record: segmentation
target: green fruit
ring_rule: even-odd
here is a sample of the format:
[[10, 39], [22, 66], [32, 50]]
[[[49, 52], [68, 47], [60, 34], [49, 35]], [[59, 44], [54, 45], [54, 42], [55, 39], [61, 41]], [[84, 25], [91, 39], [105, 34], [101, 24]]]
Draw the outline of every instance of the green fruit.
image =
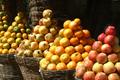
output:
[[31, 29], [29, 28], [27, 28], [26, 31], [26, 33], [29, 33], [27, 34], [31, 33]]
[[19, 32], [20, 31], [19, 26], [18, 28], [17, 26], [13, 28], [14, 33], [15, 32]]

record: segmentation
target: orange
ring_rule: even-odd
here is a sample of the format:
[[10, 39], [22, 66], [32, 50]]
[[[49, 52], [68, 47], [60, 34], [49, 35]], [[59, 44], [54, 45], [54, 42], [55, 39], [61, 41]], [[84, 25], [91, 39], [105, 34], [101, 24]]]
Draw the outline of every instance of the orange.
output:
[[78, 30], [80, 31], [77, 31], [73, 34], [78, 38], [84, 37], [83, 36], [83, 34], [82, 30]]
[[60, 60], [61, 62], [68, 63], [70, 61], [70, 57], [69, 54], [65, 53], [60, 56]]
[[85, 45], [84, 48], [85, 51], [88, 52], [93, 48], [89, 45]]
[[69, 38], [71, 38], [73, 35], [73, 33], [71, 29], [65, 29], [63, 33], [64, 37]]
[[64, 47], [66, 47], [70, 45], [70, 42], [68, 38], [62, 38], [60, 41], [60, 45]]
[[74, 53], [75, 52], [75, 48], [73, 46], [69, 46], [65, 48], [65, 53], [66, 53], [70, 55]]
[[56, 70], [56, 64], [52, 63], [50, 63], [49, 65], [48, 63], [47, 70]]
[[47, 52], [46, 56], [45, 54], [45, 60], [46, 58], [49, 62], [50, 60], [53, 55], [51, 52]]
[[75, 50], [80, 53], [84, 52], [84, 48], [82, 44], [78, 44], [80, 45], [75, 46]]
[[88, 52], [84, 52], [83, 54], [82, 52], [82, 57], [84, 60], [87, 56], [88, 57], [89, 52], [88, 54]]
[[72, 30], [77, 30], [78, 26], [78, 25], [75, 21], [71, 21], [69, 25], [69, 28]]
[[60, 60], [59, 61], [59, 56], [57, 55], [52, 55], [50, 61], [53, 63], [57, 64]]
[[88, 30], [84, 30], [86, 29], [82, 30], [84, 35], [84, 37], [88, 38], [89, 36], [90, 38], [90, 31]]
[[67, 69], [72, 70], [74, 70], [76, 67], [76, 62], [74, 61], [70, 61], [67, 65]]
[[62, 62], [60, 63], [58, 63], [56, 67], [57, 70], [66, 70], [67, 68], [66, 64]]
[[76, 37], [74, 37], [70, 39], [70, 44], [74, 46], [79, 44], [79, 39]]
[[69, 28], [69, 23], [70, 25], [71, 20], [66, 20], [63, 25], [64, 28]]
[[78, 52], [74, 53], [71, 55], [71, 60], [77, 62], [82, 60], [82, 55]]
[[55, 54], [58, 55], [60, 55], [64, 53], [65, 51], [63, 46], [57, 46], [55, 50]]

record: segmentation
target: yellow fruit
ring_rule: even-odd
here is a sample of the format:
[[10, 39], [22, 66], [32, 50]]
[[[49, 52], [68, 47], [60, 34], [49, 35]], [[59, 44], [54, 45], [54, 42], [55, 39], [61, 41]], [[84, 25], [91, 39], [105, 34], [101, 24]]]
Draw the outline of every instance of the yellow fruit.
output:
[[8, 31], [4, 33], [4, 37], [9, 38], [11, 34], [9, 31]]
[[25, 33], [23, 33], [22, 36], [23, 39], [27, 39], [28, 37], [29, 36]]
[[48, 32], [48, 28], [45, 26], [40, 26], [39, 31], [40, 34], [47, 34]]
[[67, 68], [66, 64], [62, 62], [60, 64], [59, 62], [56, 66], [56, 69], [59, 70], [66, 70]]
[[59, 36], [62, 36], [63, 38], [63, 33], [65, 29], [61, 29], [59, 32]]
[[48, 63], [47, 70], [56, 70], [56, 64], [52, 63], [50, 63], [49, 65]]
[[14, 42], [14, 38], [8, 38], [7, 43], [12, 44]]
[[15, 22], [12, 22], [12, 26], [14, 27], [17, 26], [17, 22], [13, 21]]
[[61, 62], [68, 63], [70, 61], [70, 57], [69, 54], [65, 53], [60, 56], [60, 60]]
[[0, 43], [0, 48], [3, 48], [3, 43]]
[[18, 25], [19, 28], [24, 28], [24, 24], [20, 23]]
[[64, 37], [69, 38], [71, 38], [73, 35], [73, 33], [71, 29], [65, 29], [63, 33]]
[[10, 44], [8, 43], [4, 43], [3, 46], [4, 49], [9, 49], [10, 48]]
[[5, 32], [6, 31], [1, 31], [0, 34], [1, 35], [3, 36]]
[[12, 43], [11, 46], [11, 48], [15, 48], [14, 49], [18, 48], [18, 44], [16, 43]]
[[51, 52], [47, 52], [45, 56], [45, 57], [49, 62], [50, 60], [53, 55]]
[[60, 41], [60, 45], [64, 47], [66, 47], [70, 45], [70, 42], [68, 38], [62, 38]]
[[8, 53], [11, 54], [15, 54], [16, 50], [12, 48], [10, 49], [9, 49]]
[[7, 30], [7, 31], [12, 32], [14, 27], [13, 26], [9, 26]]
[[25, 33], [25, 29], [23, 28], [20, 29], [21, 33]]
[[17, 38], [21, 38], [22, 36], [22, 34], [21, 33], [17, 33], [16, 36]]
[[6, 43], [7, 42], [7, 38], [2, 38], [2, 43]]
[[80, 65], [84, 63], [81, 61], [80, 60], [77, 64], [78, 67]]
[[41, 41], [39, 44], [39, 49], [43, 51], [49, 48], [49, 45], [47, 41]]
[[75, 22], [76, 22], [79, 26], [81, 22], [79, 18], [75, 18], [74, 21]]
[[69, 28], [69, 23], [70, 25], [71, 20], [66, 20], [63, 25], [64, 28]]
[[39, 30], [40, 26], [38, 25], [36, 25], [33, 30], [34, 33], [38, 34], [39, 32]]
[[50, 52], [54, 54], [55, 54], [56, 46], [51, 46], [49, 49]]
[[8, 49], [3, 49], [2, 52], [2, 54], [8, 54]]
[[65, 48], [65, 52], [70, 55], [74, 53], [75, 51], [75, 50], [73, 46], [69, 46]]
[[74, 61], [70, 61], [67, 65], [67, 69], [72, 70], [74, 70], [76, 67], [76, 62]]
[[39, 48], [39, 44], [36, 42], [31, 42], [30, 46], [32, 50], [34, 50]]
[[84, 60], [87, 56], [88, 57], [89, 52], [88, 54], [88, 52], [84, 52], [83, 54], [82, 52], [82, 57]]
[[41, 68], [42, 69], [46, 69], [49, 63], [49, 61], [47, 59], [43, 58], [44, 59], [40, 60], [39, 64]]
[[50, 61], [53, 63], [57, 64], [60, 60], [59, 61], [59, 56], [57, 55], [52, 55]]
[[2, 50], [4, 49], [0, 48], [0, 54], [2, 54]]
[[13, 34], [12, 32], [10, 36], [13, 38], [17, 37], [16, 36], [16, 33], [13, 32]]

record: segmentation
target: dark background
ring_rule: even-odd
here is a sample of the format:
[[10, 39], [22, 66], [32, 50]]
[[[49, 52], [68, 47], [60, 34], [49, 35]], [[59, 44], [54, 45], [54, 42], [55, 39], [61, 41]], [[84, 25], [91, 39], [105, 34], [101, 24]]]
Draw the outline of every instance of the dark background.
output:
[[[55, 13], [55, 17], [66, 17], [66, 19], [72, 19], [76, 18], [76, 17], [81, 19], [83, 27], [89, 29], [93, 35], [93, 37], [95, 37], [104, 30], [107, 25], [115, 25], [117, 29], [118, 35], [120, 34], [120, 29], [119, 31], [120, 25], [120, 0], [45, 0], [49, 3], [48, 4], [56, 14]], [[5, 2], [6, 6], [6, 10], [8, 11], [8, 15], [12, 17], [11, 18], [12, 20], [18, 11], [22, 11], [26, 13], [28, 16], [29, 12], [29, 7], [27, 3], [24, 1], [28, 1], [26, 0], [9, 0]], [[67, 16], [62, 16], [65, 15]]]

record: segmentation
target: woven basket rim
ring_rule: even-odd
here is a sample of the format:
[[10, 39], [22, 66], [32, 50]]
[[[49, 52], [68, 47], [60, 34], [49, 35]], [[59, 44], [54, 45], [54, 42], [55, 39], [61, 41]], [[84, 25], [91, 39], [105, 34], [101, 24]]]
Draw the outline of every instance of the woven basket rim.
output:
[[43, 57], [35, 57], [37, 58], [31, 57], [27, 57], [14, 55], [16, 59], [18, 57], [19, 58], [23, 58], [34, 59], [41, 59]]
[[54, 72], [64, 72], [71, 71], [75, 71], [75, 69], [67, 70], [47, 70], [39, 69], [39, 72], [43, 71]]

